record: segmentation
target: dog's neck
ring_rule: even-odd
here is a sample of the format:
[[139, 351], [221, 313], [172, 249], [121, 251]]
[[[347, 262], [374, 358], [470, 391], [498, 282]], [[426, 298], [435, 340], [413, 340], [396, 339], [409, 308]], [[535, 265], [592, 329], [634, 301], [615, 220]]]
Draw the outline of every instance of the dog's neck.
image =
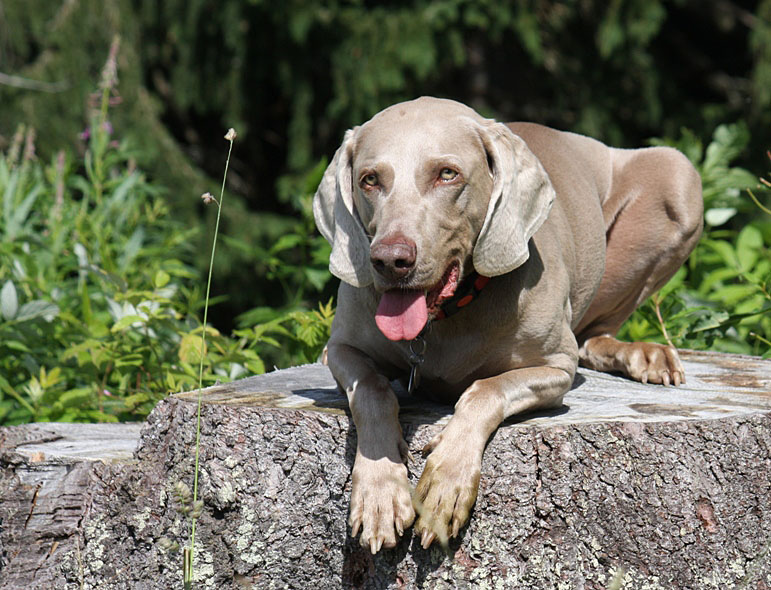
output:
[[408, 394], [412, 394], [419, 384], [420, 378], [420, 367], [423, 363], [426, 346], [425, 336], [430, 332], [432, 321], [440, 320], [455, 314], [472, 302], [490, 281], [490, 277], [483, 276], [474, 271], [461, 281], [452, 297], [443, 302], [434, 318], [429, 320], [419, 335], [409, 342], [410, 355], [409, 359], [410, 369], [407, 387]]

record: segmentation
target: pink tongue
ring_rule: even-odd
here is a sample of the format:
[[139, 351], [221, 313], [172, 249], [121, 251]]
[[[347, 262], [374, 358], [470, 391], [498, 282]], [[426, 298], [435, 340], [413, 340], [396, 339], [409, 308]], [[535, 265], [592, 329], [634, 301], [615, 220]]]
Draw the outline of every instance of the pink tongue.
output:
[[376, 324], [383, 334], [389, 339], [394, 341], [403, 340], [411, 340], [418, 336], [427, 322], [428, 315], [426, 299], [422, 291], [406, 291], [397, 289], [384, 292], [375, 315]]

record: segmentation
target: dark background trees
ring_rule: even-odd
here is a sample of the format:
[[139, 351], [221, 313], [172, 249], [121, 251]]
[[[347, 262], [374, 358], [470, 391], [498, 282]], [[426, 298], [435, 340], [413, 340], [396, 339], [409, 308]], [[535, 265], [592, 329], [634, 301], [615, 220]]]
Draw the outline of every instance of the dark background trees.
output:
[[[21, 119], [36, 127], [41, 152], [65, 141], [73, 143], [84, 126], [83, 109], [115, 32], [122, 36], [119, 89], [125, 104], [114, 113], [122, 135], [134, 138], [159, 178], [200, 182], [197, 170], [216, 178], [221, 173], [221, 130], [232, 125], [240, 131], [230, 186], [246, 198], [248, 209], [289, 213], [290, 185], [279, 180], [306, 171], [334, 150], [346, 128], [358, 124], [391, 103], [425, 94], [453, 97], [502, 120], [529, 120], [590, 135], [619, 146], [638, 146], [651, 136], [676, 137], [684, 126], [706, 139], [719, 123], [746, 120], [753, 132], [747, 161], [759, 162], [771, 138], [771, 3], [718, 0], [601, 0], [496, 2], [480, 0], [418, 0], [385, 2], [300, 0], [121, 0], [32, 3], [0, 2], [0, 72], [66, 85], [66, 91], [50, 93], [0, 85], [0, 132], [7, 142]], [[181, 207], [193, 208], [178, 194]]]

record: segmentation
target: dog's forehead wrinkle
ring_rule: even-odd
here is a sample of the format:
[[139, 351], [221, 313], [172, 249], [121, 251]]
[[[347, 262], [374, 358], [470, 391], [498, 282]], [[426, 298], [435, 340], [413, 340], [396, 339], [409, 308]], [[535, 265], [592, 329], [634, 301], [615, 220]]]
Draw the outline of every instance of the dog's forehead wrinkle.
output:
[[362, 148], [372, 142], [384, 150], [386, 144], [424, 146], [432, 144], [441, 152], [443, 143], [447, 148], [464, 144], [478, 134], [478, 129], [483, 120], [477, 121], [468, 112], [441, 108], [439, 109], [409, 109], [407, 113], [397, 115], [397, 111], [384, 111], [360, 127], [358, 131], [358, 147]]
[[463, 117], [463, 116], [476, 119], [481, 119], [480, 115], [470, 107], [454, 100], [431, 97], [421, 97], [414, 100], [396, 104], [378, 113], [373, 119], [411, 118], [423, 118], [430, 116], [446, 117], [448, 116]]

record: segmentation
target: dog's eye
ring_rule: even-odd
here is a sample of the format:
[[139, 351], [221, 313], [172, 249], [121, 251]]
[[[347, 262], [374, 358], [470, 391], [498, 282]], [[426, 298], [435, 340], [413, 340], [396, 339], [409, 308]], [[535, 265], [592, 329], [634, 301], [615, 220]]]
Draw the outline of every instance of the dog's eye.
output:
[[445, 182], [454, 180], [458, 176], [458, 172], [450, 168], [444, 168], [440, 171], [439, 176], [440, 180], [445, 181]]
[[378, 184], [378, 178], [376, 174], [371, 173], [362, 177], [361, 183], [364, 188], [375, 188]]

